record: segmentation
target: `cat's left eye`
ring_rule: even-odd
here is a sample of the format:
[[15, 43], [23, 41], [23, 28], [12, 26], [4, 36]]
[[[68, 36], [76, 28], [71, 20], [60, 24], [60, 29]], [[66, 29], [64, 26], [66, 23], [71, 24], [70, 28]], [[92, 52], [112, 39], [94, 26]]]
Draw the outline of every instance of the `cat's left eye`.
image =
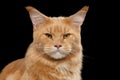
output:
[[52, 38], [52, 34], [48, 33], [45, 33], [45, 34], [48, 38]]
[[63, 37], [64, 39], [70, 36], [72, 34], [68, 33], [66, 34], [64, 34]]

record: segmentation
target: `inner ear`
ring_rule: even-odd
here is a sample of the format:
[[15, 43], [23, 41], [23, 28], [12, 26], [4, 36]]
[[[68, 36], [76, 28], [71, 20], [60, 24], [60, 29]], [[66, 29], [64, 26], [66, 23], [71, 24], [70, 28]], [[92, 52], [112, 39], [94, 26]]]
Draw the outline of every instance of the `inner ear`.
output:
[[82, 25], [85, 18], [87, 12], [89, 8], [88, 6], [84, 6], [84, 7], [74, 14], [69, 17], [70, 20], [73, 25], [78, 28]]
[[33, 7], [29, 6], [26, 7], [26, 8], [29, 13], [30, 17], [31, 20], [33, 25], [34, 29], [37, 29], [38, 25], [42, 24], [46, 21], [48, 17], [43, 14], [39, 11]]

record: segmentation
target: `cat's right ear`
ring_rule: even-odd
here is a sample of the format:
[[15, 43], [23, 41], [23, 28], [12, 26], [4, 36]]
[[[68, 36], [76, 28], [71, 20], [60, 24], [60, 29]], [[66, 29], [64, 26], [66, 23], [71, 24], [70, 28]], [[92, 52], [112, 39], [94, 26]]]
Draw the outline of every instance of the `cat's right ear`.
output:
[[47, 19], [47, 16], [46, 16], [39, 11], [35, 8], [31, 6], [26, 6], [28, 7], [25, 7], [29, 13], [30, 17], [31, 20], [34, 28], [35, 31], [39, 25], [44, 23]]

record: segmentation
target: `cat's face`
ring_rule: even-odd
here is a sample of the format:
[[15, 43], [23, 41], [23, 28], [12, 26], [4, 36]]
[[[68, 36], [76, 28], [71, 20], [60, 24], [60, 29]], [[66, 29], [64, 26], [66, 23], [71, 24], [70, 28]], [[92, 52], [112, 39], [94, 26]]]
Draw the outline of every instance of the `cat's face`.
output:
[[[84, 17], [82, 13], [80, 14], [83, 16], [78, 15], [76, 16], [74, 15], [71, 17], [72, 16], [68, 17], [48, 17], [42, 14], [38, 11], [35, 9], [31, 7], [27, 7], [28, 12], [29, 11], [34, 28], [33, 38], [33, 42], [37, 51], [38, 51], [44, 55], [46, 55], [54, 59], [61, 59], [66, 57], [70, 55], [73, 55], [81, 50], [82, 50], [80, 35], [80, 27], [83, 22], [85, 15], [86, 11], [85, 10], [81, 12], [84, 12]], [[79, 18], [79, 20], [77, 16], [81, 16]]]
[[40, 25], [38, 29], [34, 31], [34, 39], [38, 49], [42, 51], [43, 51], [44, 54], [46, 54], [52, 58], [56, 59], [60, 59], [65, 57], [70, 54], [75, 53], [76, 51], [78, 52], [80, 48], [79, 49], [80, 43], [80, 37], [79, 33], [80, 34], [78, 30], [73, 26], [72, 25], [71, 23], [64, 18], [60, 18], [62, 17], [58, 18], [51, 18], [50, 21], [42, 25]]

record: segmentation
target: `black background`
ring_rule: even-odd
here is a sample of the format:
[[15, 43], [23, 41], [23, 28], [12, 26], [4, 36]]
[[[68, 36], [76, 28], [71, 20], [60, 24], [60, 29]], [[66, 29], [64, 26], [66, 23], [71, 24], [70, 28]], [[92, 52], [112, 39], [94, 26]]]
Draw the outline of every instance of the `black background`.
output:
[[1, 45], [0, 51], [1, 49], [0, 58], [0, 70], [1, 70], [9, 63], [14, 60], [21, 58], [23, 58], [25, 54], [27, 48], [32, 41], [32, 24], [28, 13], [25, 8], [25, 7], [29, 5], [34, 7], [38, 9], [41, 12], [48, 16], [69, 16], [73, 14], [79, 10], [84, 6], [87, 5], [89, 6], [89, 10], [87, 14], [86, 18], [82, 26], [82, 30], [81, 32], [83, 48], [84, 59], [83, 64], [83, 70], [82, 72], [83, 80], [97, 80], [97, 68], [96, 64], [97, 56], [98, 51], [97, 50], [98, 43], [97, 42], [97, 36], [98, 30], [96, 18], [97, 16], [97, 11], [96, 13], [97, 8], [96, 1], [94, 0], [57, 0], [54, 1], [50, 0], [16, 0], [12, 1], [6, 1], [1, 4], [3, 5], [2, 7], [0, 15], [1, 17], [0, 19], [2, 20], [1, 25], [0, 34], [1, 32]]

